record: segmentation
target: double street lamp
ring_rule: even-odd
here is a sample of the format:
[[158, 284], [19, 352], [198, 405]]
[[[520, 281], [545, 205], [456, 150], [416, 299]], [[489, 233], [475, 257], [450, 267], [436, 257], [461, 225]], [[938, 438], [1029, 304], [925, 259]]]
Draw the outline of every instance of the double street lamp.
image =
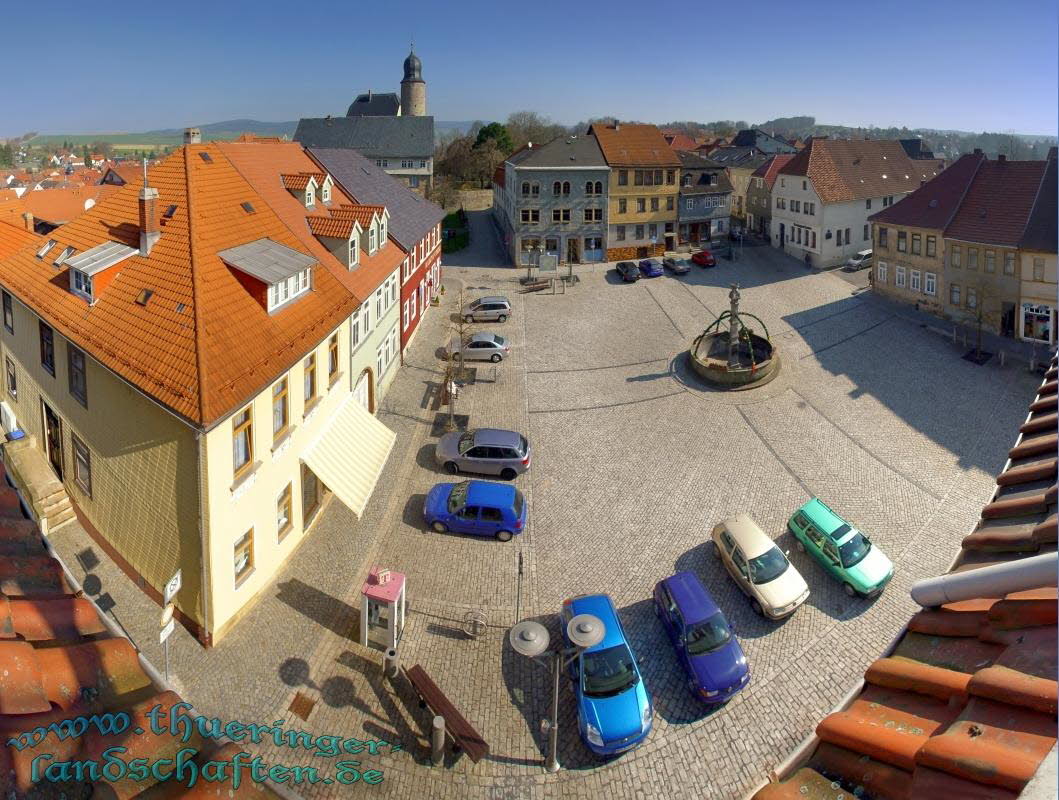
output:
[[[606, 632], [604, 623], [596, 616], [589, 614], [580, 614], [571, 618], [566, 627], [566, 637], [574, 647], [562, 648], [562, 642], [550, 653], [553, 682], [552, 706], [550, 719], [542, 721], [542, 727], [549, 735], [548, 754], [544, 766], [549, 773], [556, 773], [560, 767], [558, 760], [558, 704], [561, 673], [583, 650], [602, 642]], [[547, 666], [545, 656], [549, 649], [550, 635], [544, 625], [532, 620], [525, 620], [512, 627], [509, 634], [509, 640], [515, 652], [531, 658], [535, 663]]]

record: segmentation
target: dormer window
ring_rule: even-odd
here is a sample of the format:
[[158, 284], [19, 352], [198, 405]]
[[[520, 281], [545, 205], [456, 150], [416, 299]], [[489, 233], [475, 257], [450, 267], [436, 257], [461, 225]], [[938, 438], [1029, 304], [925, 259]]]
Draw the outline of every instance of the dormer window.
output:
[[331, 186], [329, 178], [324, 183], [321, 189], [321, 196], [322, 202], [327, 203], [331, 202]]
[[348, 264], [350, 269], [358, 266], [359, 260], [359, 253], [358, 238], [354, 233], [349, 242], [349, 247]]
[[376, 228], [373, 224], [369, 229], [368, 236], [368, 248], [369, 254], [374, 254], [377, 248], [377, 232]]
[[268, 290], [268, 303], [267, 310], [270, 312], [308, 291], [311, 283], [310, 276], [310, 268], [305, 268], [285, 279], [269, 285]]
[[89, 301], [90, 303], [94, 301], [93, 290], [92, 277], [78, 269], [70, 269], [71, 291]]
[[382, 217], [380, 221], [380, 238], [379, 247], [385, 247], [387, 240], [387, 222], [385, 217]]
[[273, 312], [312, 288], [311, 269], [318, 262], [313, 257], [267, 238], [263, 238], [221, 251], [217, 255], [234, 271], [235, 276], [252, 297], [268, 312]]
[[315, 207], [315, 192], [313, 183], [311, 181], [307, 186], [305, 192], [305, 204], [307, 208]]

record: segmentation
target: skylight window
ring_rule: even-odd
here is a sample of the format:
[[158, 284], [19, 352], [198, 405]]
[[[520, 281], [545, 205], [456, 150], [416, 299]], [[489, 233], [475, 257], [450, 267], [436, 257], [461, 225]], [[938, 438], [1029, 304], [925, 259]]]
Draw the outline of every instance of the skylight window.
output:
[[139, 293], [135, 301], [138, 304], [142, 306], [146, 306], [153, 295], [153, 290], [144, 288]]
[[240, 204], [242, 209], [249, 214], [255, 213], [255, 209], [251, 202], [244, 202]]
[[48, 240], [36, 253], [37, 258], [42, 258], [58, 243], [54, 240]]
[[54, 262], [54, 266], [59, 267], [76, 251], [72, 246], [66, 246]]
[[212, 163], [212, 158], [209, 153], [200, 150], [199, 155], [202, 160], [207, 163]]
[[166, 210], [163, 215], [166, 218], [172, 218], [177, 210], [177, 205], [174, 204], [169, 206]]

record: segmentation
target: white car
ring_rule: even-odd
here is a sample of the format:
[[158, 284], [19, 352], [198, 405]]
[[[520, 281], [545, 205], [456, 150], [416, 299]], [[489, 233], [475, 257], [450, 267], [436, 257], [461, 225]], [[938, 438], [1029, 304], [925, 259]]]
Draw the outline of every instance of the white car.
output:
[[737, 514], [714, 527], [712, 534], [715, 555], [720, 558], [740, 589], [749, 597], [754, 611], [772, 620], [782, 619], [793, 613], [809, 597], [809, 588], [800, 574], [787, 558], [786, 554], [765, 534], [747, 514]]
[[487, 360], [497, 363], [510, 354], [510, 346], [504, 338], [495, 334], [484, 332], [479, 332], [468, 337], [465, 344], [460, 349], [458, 336], [453, 338], [449, 346], [449, 356], [454, 359], [461, 350], [464, 360]]

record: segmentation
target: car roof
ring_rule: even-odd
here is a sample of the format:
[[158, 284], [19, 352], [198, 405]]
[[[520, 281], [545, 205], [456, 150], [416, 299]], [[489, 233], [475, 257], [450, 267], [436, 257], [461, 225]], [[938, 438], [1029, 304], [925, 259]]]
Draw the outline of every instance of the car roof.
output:
[[719, 609], [712, 597], [695, 574], [690, 571], [682, 571], [662, 580], [680, 611], [685, 623], [692, 624], [707, 618], [717, 613]]
[[571, 610], [575, 616], [581, 614], [592, 614], [601, 620], [605, 627], [605, 634], [603, 640], [598, 644], [585, 651], [592, 652], [614, 646], [625, 642], [615, 606], [609, 595], [605, 594], [581, 595], [570, 599]]
[[490, 445], [504, 447], [518, 447], [521, 443], [521, 435], [517, 432], [501, 429], [481, 428], [474, 431], [474, 441], [476, 445]]
[[773, 540], [766, 535], [750, 516], [744, 513], [740, 513], [726, 519], [723, 523], [743, 552], [744, 556], [748, 559], [754, 558], [766, 552], [775, 546]]
[[470, 505], [507, 508], [513, 505], [515, 497], [515, 489], [512, 485], [486, 481], [470, 480], [465, 504]]
[[477, 332], [470, 337], [469, 341], [482, 341], [495, 342], [495, 334], [487, 332]]
[[818, 498], [814, 497], [798, 509], [810, 520], [813, 525], [826, 535], [830, 536], [841, 525], [849, 523], [837, 514]]
[[485, 297], [478, 298], [473, 302], [478, 303], [508, 303], [507, 297], [499, 296], [487, 296]]

